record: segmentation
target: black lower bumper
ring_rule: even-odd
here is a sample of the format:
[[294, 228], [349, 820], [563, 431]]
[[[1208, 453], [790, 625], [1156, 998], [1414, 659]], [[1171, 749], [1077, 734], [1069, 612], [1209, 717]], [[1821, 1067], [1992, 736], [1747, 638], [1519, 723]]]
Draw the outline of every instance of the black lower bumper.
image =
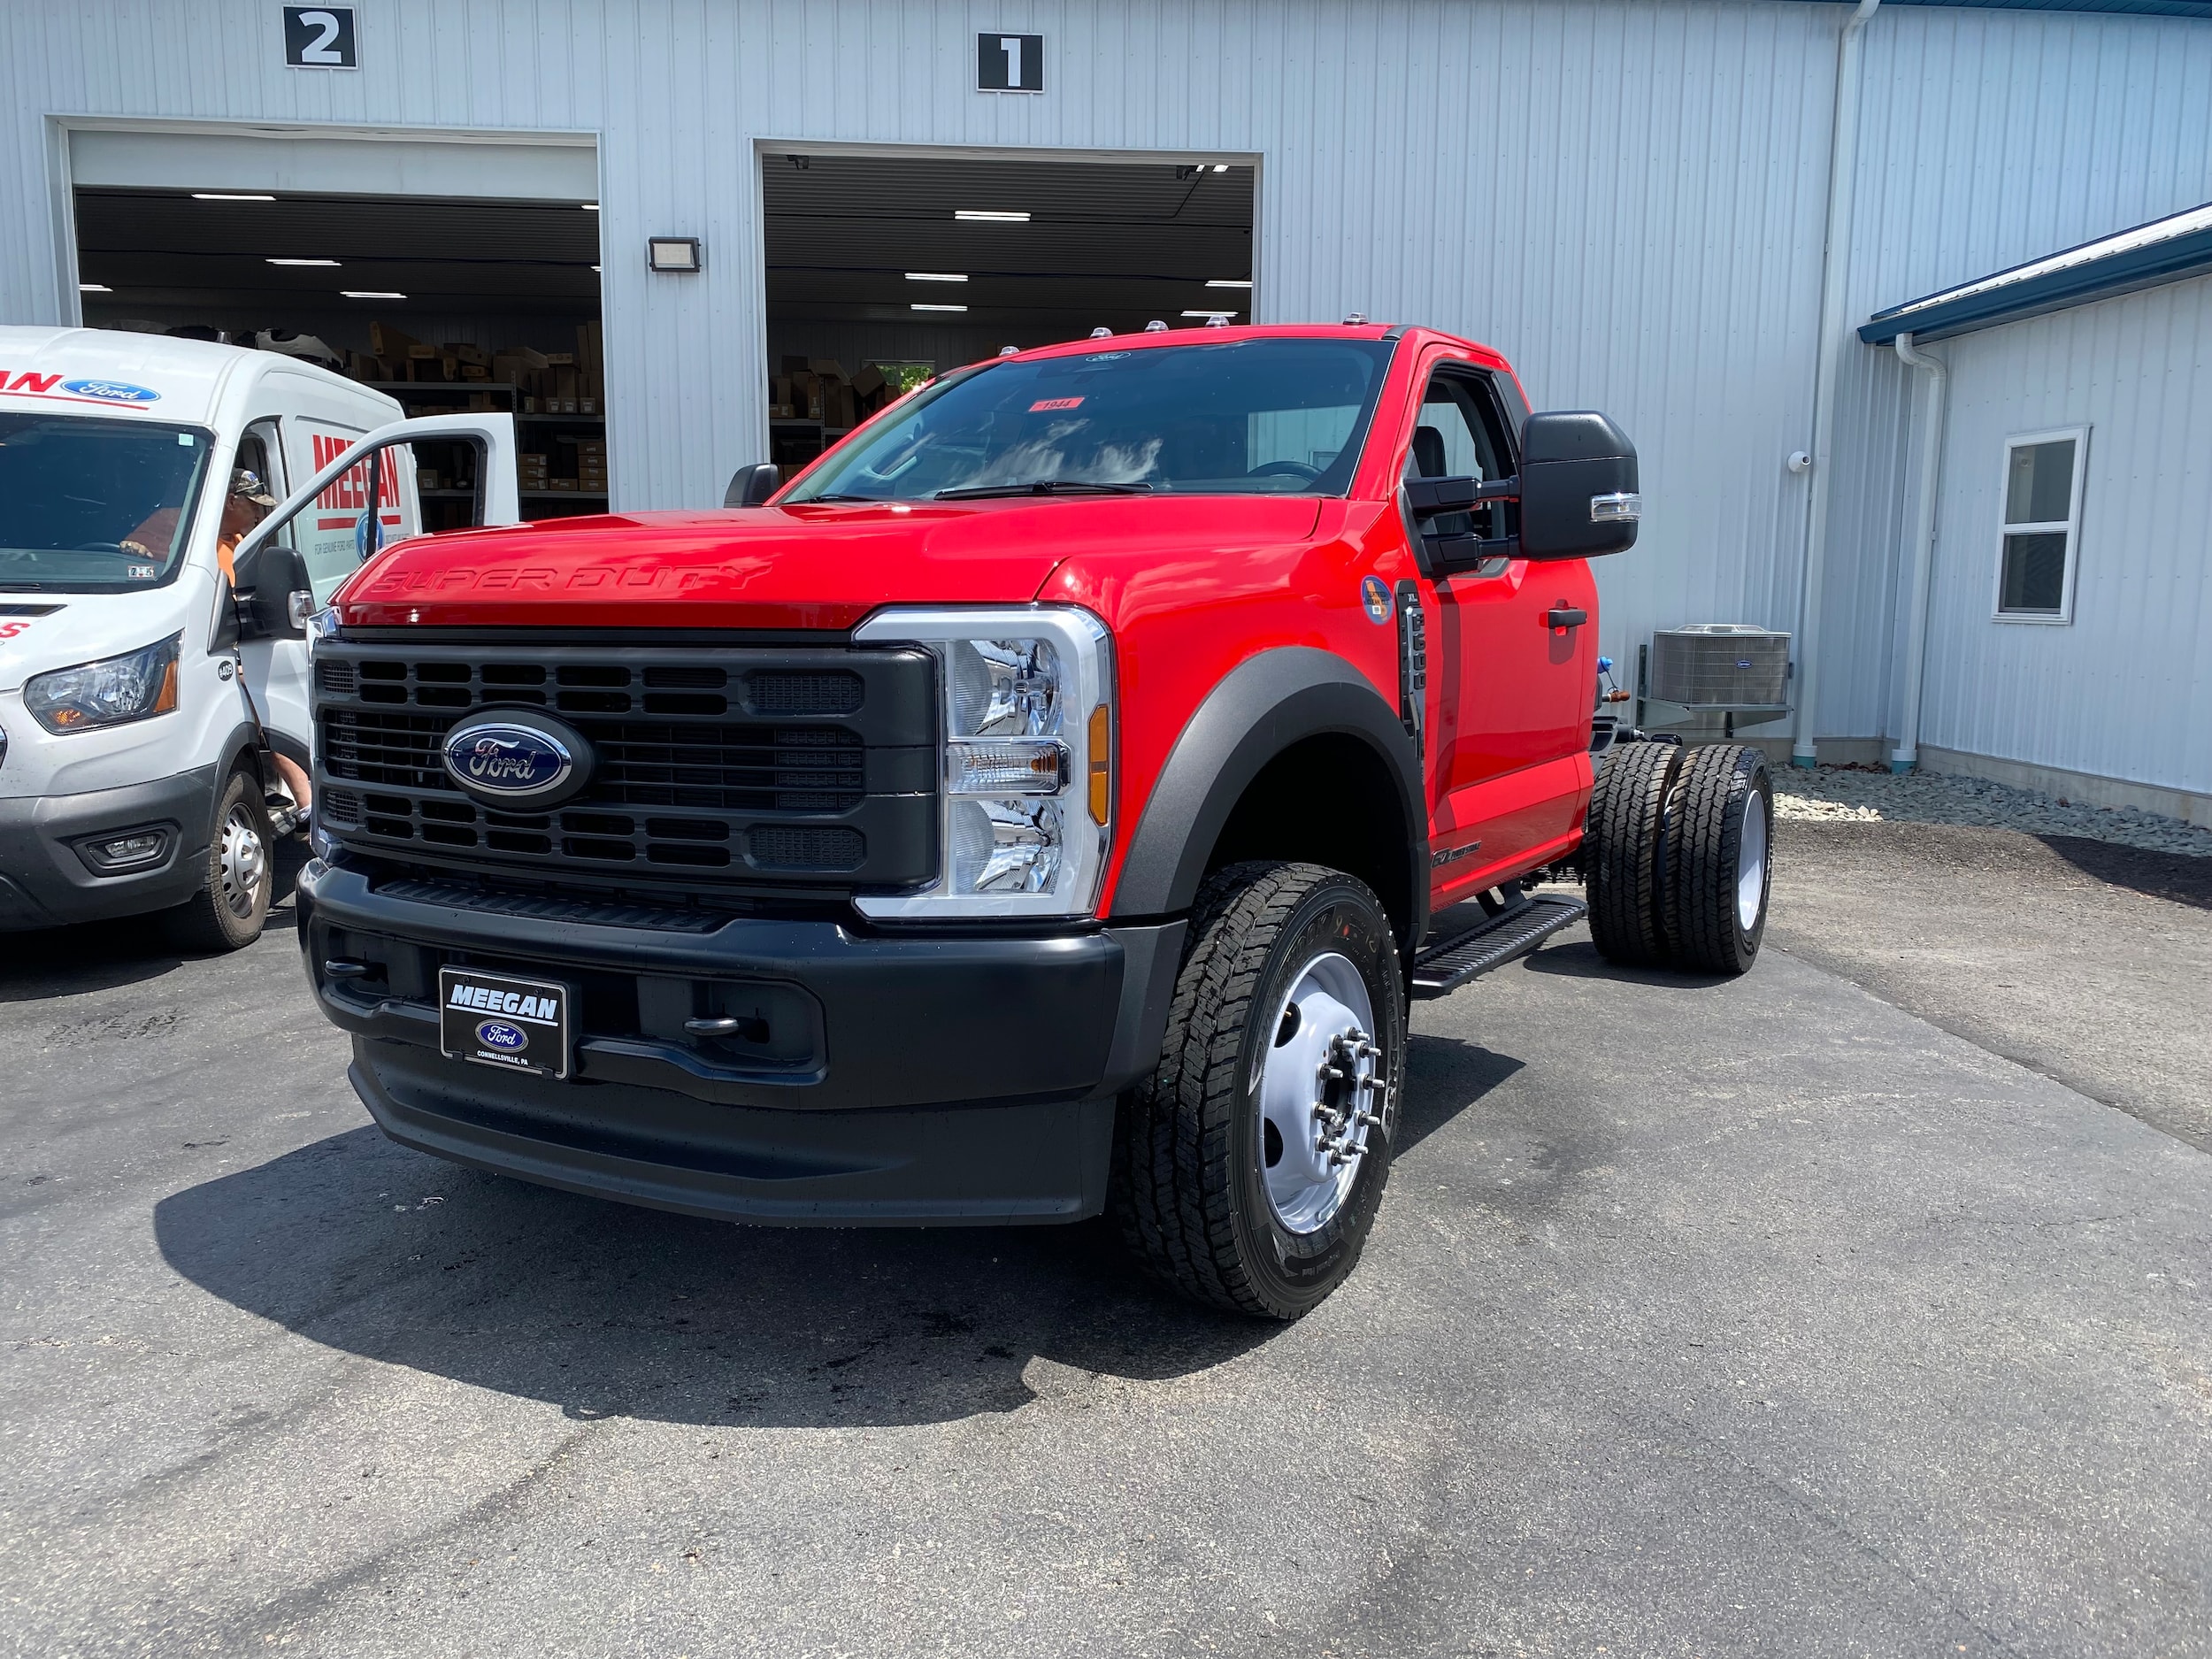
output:
[[[1180, 952], [1183, 923], [1030, 936], [866, 935], [830, 921], [735, 918], [691, 928], [527, 912], [547, 906], [461, 905], [318, 861], [301, 878], [297, 911], [309, 974], [326, 1014], [355, 1036], [354, 1086], [388, 1134], [423, 1151], [558, 1187], [678, 1210], [772, 1223], [846, 1225], [1068, 1221], [1095, 1213], [1104, 1202], [1115, 1097], [1156, 1063]], [[571, 1078], [561, 1080], [497, 1070], [441, 1053], [435, 999], [438, 969], [450, 964], [559, 980], [573, 987], [578, 1017]], [[698, 1036], [686, 1021], [737, 1015], [737, 1033]]]
[[[219, 768], [210, 765], [145, 783], [69, 795], [0, 799], [0, 932], [19, 931], [142, 914], [181, 904], [195, 895], [204, 879]], [[163, 837], [158, 852], [141, 866], [111, 873], [101, 871], [81, 850], [88, 841], [142, 830]]]

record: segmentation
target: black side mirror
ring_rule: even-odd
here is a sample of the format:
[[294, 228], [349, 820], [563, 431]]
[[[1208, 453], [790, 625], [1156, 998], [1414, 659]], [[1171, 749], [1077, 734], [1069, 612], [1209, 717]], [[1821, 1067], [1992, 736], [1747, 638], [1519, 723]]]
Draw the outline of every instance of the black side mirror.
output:
[[759, 463], [738, 468], [726, 488], [723, 504], [726, 509], [764, 506], [780, 486], [779, 470], [773, 463]]
[[1523, 428], [1520, 483], [1520, 555], [1532, 560], [1560, 560], [1589, 557], [1624, 550], [1636, 541], [1642, 509], [1636, 451], [1626, 435], [1611, 419], [1594, 411], [1532, 414]]
[[[252, 638], [304, 637], [304, 618], [296, 616], [295, 597], [311, 590], [309, 577], [300, 555], [295, 549], [279, 545], [265, 545], [259, 551], [251, 573], [252, 586], [240, 594], [244, 635]], [[241, 572], [241, 581], [246, 580], [246, 572]]]

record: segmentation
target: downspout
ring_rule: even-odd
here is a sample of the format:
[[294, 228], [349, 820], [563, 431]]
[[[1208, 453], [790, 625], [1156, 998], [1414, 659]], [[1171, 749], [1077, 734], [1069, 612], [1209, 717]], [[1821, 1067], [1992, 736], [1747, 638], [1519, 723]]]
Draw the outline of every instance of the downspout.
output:
[[1881, 0], [1861, 0], [1842, 27], [1839, 42], [1831, 155], [1831, 171], [1811, 447], [1812, 468], [1801, 589], [1801, 617], [1797, 643], [1797, 702], [1792, 760], [1796, 766], [1814, 767], [1821, 590], [1824, 576], [1832, 447], [1845, 309], [1855, 177], [1861, 65], [1861, 35]]
[[1931, 595], [1938, 489], [1947, 380], [1946, 365], [1916, 349], [1910, 330], [1898, 334], [1893, 343], [1898, 357], [1909, 367], [1919, 372], [1926, 393], [1923, 407], [1918, 495], [1910, 551], [1910, 588], [1902, 681], [1903, 698], [1899, 739], [1891, 757], [1891, 771], [1897, 773], [1910, 772], [1916, 764], [1924, 681], [1926, 633]]

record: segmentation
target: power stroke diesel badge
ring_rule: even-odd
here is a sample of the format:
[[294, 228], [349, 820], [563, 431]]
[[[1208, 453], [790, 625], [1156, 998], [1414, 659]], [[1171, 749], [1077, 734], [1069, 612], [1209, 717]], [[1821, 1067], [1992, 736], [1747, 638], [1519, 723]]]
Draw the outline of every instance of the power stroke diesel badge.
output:
[[587, 740], [565, 723], [532, 711], [474, 716], [449, 731], [442, 748], [444, 770], [462, 790], [485, 804], [525, 810], [551, 806], [576, 795], [589, 780], [593, 756]]

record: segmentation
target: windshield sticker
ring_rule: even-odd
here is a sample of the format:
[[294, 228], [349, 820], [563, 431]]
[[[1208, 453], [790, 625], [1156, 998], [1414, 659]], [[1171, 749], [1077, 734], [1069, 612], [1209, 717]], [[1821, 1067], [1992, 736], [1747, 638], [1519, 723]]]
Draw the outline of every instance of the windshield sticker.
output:
[[1361, 590], [1363, 607], [1371, 620], [1379, 626], [1389, 622], [1394, 613], [1394, 598], [1388, 587], [1377, 576], [1371, 574], [1363, 579]]
[[1130, 353], [1125, 350], [1087, 355], [1084, 361], [1093, 363], [1114, 361], [1128, 357]]
[[155, 579], [158, 573], [157, 566], [150, 565], [133, 565], [128, 567], [127, 575], [129, 580], [150, 580]]
[[92, 403], [121, 408], [142, 408], [160, 399], [158, 392], [127, 383], [103, 379], [63, 380], [61, 373], [13, 372], [0, 367], [0, 391], [11, 396], [35, 397], [41, 400]]
[[1081, 396], [1071, 397], [1047, 398], [1033, 402], [1029, 406], [1029, 412], [1071, 410], [1079, 407], [1085, 400]]

